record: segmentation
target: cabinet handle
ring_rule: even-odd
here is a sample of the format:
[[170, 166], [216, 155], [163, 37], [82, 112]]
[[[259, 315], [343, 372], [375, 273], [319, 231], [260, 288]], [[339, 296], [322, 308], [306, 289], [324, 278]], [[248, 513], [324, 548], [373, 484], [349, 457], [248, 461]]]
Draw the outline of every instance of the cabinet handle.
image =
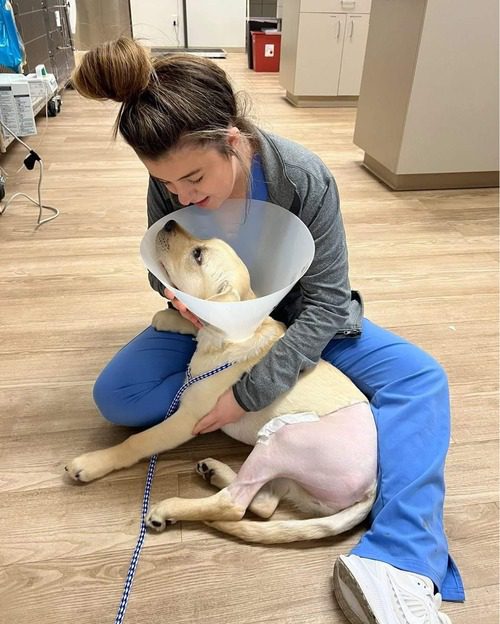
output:
[[354, 20], [351, 20], [351, 26], [350, 35], [350, 39], [354, 38], [353, 37], [354, 27]]
[[340, 36], [341, 28], [340, 20], [338, 20], [337, 23], [337, 40], [338, 40]]

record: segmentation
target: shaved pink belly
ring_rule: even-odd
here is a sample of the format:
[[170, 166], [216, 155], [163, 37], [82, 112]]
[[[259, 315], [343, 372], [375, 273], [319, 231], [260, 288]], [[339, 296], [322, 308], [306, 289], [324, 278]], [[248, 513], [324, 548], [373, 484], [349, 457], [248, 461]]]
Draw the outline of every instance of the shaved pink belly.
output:
[[372, 488], [377, 476], [377, 447], [375, 423], [369, 405], [364, 402], [337, 410], [317, 421], [286, 424], [270, 436], [266, 444], [258, 443], [241, 469], [236, 480], [229, 488], [236, 499], [241, 498], [241, 502], [248, 497], [247, 487], [255, 494], [256, 489], [274, 478], [285, 477], [299, 483], [311, 496], [335, 509], [343, 509], [362, 499]]

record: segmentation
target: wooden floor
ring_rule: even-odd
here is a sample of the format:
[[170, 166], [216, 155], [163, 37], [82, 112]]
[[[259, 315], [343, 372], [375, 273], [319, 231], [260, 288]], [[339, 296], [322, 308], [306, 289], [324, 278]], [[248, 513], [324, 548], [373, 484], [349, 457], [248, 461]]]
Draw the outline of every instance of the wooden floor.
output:
[[[123, 440], [128, 430], [105, 423], [92, 402], [92, 386], [97, 374], [119, 348], [146, 326], [162, 302], [149, 286], [139, 255], [139, 243], [145, 228], [146, 172], [129, 148], [111, 140], [111, 128], [117, 108], [114, 104], [91, 103], [68, 91], [59, 117], [38, 123], [40, 134], [29, 141], [45, 160], [44, 201], [61, 209], [61, 217], [35, 231], [36, 209], [20, 199], [0, 219], [0, 447], [0, 620], [6, 624], [112, 623], [137, 534], [146, 462], [84, 487], [64, 480], [64, 463], [77, 454]], [[446, 528], [452, 552], [463, 574], [468, 598], [467, 603], [444, 605], [454, 624], [492, 624], [498, 621], [498, 582], [497, 225], [497, 191], [488, 189], [392, 193], [361, 167], [363, 154], [352, 142], [356, 109], [294, 109], [284, 99], [276, 74], [258, 74], [247, 70], [243, 53], [219, 62], [254, 99], [253, 115], [261, 126], [303, 143], [319, 153], [338, 181], [350, 250], [351, 281], [365, 296], [367, 317], [423, 346], [443, 364], [450, 377], [453, 413], [452, 442], [447, 465]], [[336, 557], [357, 543], [363, 528], [336, 539], [286, 546], [249, 546], [216, 533], [200, 524], [178, 524], [163, 535], [147, 535], [125, 623], [228, 624], [345, 624], [331, 593], [331, 568]], [[221, 457], [236, 468], [245, 456], [247, 448], [219, 433], [206, 435], [161, 458], [153, 488], [152, 500], [179, 494], [195, 497], [208, 489], [193, 472], [193, 462], [207, 456]], [[19, 190], [35, 193], [36, 174], [25, 172], [7, 179], [7, 195]], [[13, 145], [0, 163], [11, 173], [19, 167], [26, 153]]]

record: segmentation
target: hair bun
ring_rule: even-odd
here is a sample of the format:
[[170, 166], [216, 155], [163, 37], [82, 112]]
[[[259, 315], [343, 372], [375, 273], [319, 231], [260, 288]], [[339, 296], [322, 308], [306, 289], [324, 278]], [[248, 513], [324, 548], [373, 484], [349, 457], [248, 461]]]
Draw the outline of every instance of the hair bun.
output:
[[104, 43], [91, 50], [84, 55], [81, 62], [72, 75], [72, 82], [79, 93], [86, 97], [93, 99], [109, 99], [120, 102], [136, 98], [147, 88], [151, 77], [153, 66], [147, 50], [132, 39], [123, 37], [113, 41]]

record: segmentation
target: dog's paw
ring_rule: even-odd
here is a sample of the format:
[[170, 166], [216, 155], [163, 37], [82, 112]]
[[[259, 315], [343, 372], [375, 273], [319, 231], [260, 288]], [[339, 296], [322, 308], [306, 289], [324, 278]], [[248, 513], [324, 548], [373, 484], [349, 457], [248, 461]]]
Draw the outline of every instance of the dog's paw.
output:
[[89, 482], [99, 478], [114, 470], [114, 465], [110, 458], [110, 453], [106, 450], [102, 450], [85, 454], [78, 457], [65, 466], [66, 473], [74, 480], [80, 482]]
[[185, 334], [196, 335], [197, 330], [191, 322], [181, 316], [178, 311], [171, 308], [157, 312], [154, 316], [151, 323], [155, 330], [164, 332], [168, 331]]
[[172, 320], [172, 310], [166, 309], [158, 312], [154, 315], [151, 323], [154, 328], [158, 331], [170, 331], [173, 325]]
[[156, 505], [155, 505], [146, 516], [145, 523], [146, 527], [160, 533], [165, 530], [168, 526], [176, 523], [176, 518], [169, 517], [168, 508], [168, 499]]
[[203, 479], [210, 483], [212, 482], [212, 478], [216, 475], [216, 468], [214, 464], [220, 463], [215, 460], [211, 458], [207, 458], [197, 463], [195, 469], [196, 473], [200, 475]]
[[224, 463], [212, 458], [207, 458], [197, 463], [195, 469], [196, 473], [200, 475], [203, 479], [213, 486], [222, 489], [228, 486], [234, 479], [236, 475], [232, 469]]

